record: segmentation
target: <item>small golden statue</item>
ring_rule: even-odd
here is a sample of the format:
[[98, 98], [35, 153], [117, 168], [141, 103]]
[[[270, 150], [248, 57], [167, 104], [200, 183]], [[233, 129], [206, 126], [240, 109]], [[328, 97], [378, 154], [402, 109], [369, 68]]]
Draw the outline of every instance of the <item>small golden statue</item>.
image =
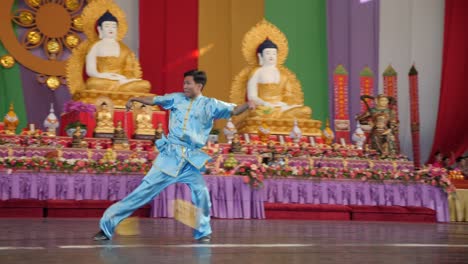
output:
[[73, 132], [72, 139], [72, 147], [75, 148], [81, 148], [83, 145], [82, 139], [83, 139], [85, 135], [82, 132], [81, 127], [79, 126], [77, 126], [74, 133]]
[[311, 120], [312, 110], [304, 104], [304, 97], [300, 82], [293, 73], [283, 66], [288, 54], [288, 42], [284, 34], [275, 26], [264, 19], [245, 34], [242, 44], [242, 52], [249, 65], [236, 76], [232, 86], [230, 100], [238, 105], [244, 103], [246, 97], [257, 104], [255, 111], [249, 111], [235, 118], [240, 133], [255, 133], [259, 124], [267, 124], [271, 129], [271, 134], [277, 134], [288, 135], [292, 127], [292, 120], [297, 119], [304, 135], [309, 136], [320, 136], [321, 121]]
[[135, 138], [137, 138], [142, 135], [154, 137], [155, 135], [155, 130], [153, 126], [152, 119], [152, 109], [143, 104], [142, 104], [132, 113], [134, 113], [135, 127]]
[[[377, 150], [382, 156], [395, 155], [398, 149], [395, 136], [398, 132], [398, 122], [395, 111], [390, 106], [396, 105], [396, 100], [392, 97], [381, 94], [375, 97], [365, 95], [361, 96], [361, 99], [365, 104], [368, 110], [365, 112], [360, 114], [355, 118], [362, 124], [369, 124], [372, 128], [370, 133], [371, 149]], [[375, 107], [370, 107], [365, 99], [375, 99]]]
[[113, 134], [115, 129], [113, 119], [114, 114], [112, 101], [107, 98], [99, 98], [98, 101], [98, 105], [96, 115], [96, 127], [94, 131], [95, 133], [95, 137], [109, 137]]
[[113, 148], [116, 150], [124, 150], [129, 149], [128, 139], [126, 134], [122, 126], [122, 121], [119, 120], [117, 123], [117, 127], [115, 129], [114, 135], [112, 140], [113, 142]]
[[155, 132], [155, 137], [156, 141], [157, 139], [161, 139], [163, 137], [164, 133], [163, 125], [160, 121], [157, 126], [157, 128]]
[[270, 130], [264, 122], [263, 125], [258, 128], [258, 132], [259, 140], [264, 143], [267, 143], [269, 141], [270, 133], [271, 135]]
[[14, 135], [16, 131], [16, 129], [19, 123], [19, 121], [18, 117], [14, 111], [14, 106], [11, 102], [8, 113], [5, 115], [4, 120], [4, 129], [6, 134], [10, 135]]
[[117, 159], [117, 155], [115, 151], [113, 149], [109, 148], [108, 148], [104, 154], [100, 161], [105, 162], [115, 162]]
[[[115, 103], [117, 108], [123, 108], [130, 97], [139, 96], [155, 96], [149, 93], [151, 85], [148, 81], [141, 79], [142, 74], [140, 65], [135, 55], [122, 41], [127, 32], [128, 26], [125, 18], [125, 14], [113, 0], [94, 0], [87, 5], [82, 11], [83, 30], [88, 40], [83, 42], [78, 47], [74, 49], [67, 64], [66, 71], [66, 76], [70, 90], [74, 100], [94, 104], [97, 98], [101, 96], [106, 96], [111, 98]], [[82, 75], [84, 69], [88, 77], [85, 83]]]
[[325, 144], [328, 145], [332, 145], [334, 137], [334, 133], [330, 127], [329, 121], [327, 118], [326, 123], [326, 125], [324, 131], [323, 129], [322, 138], [323, 139]]
[[242, 153], [242, 145], [239, 136], [239, 134], [235, 133], [233, 136], [233, 138], [231, 144], [230, 152], [235, 153], [235, 154]]

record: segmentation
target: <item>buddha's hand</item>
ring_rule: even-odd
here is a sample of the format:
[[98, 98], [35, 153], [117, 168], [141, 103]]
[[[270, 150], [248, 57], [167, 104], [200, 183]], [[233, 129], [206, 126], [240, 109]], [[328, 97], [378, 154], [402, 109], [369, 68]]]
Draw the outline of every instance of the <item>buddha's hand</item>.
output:
[[123, 79], [126, 79], [126, 77], [122, 75], [115, 73], [100, 73], [99, 76], [101, 78], [109, 79], [112, 80], [119, 81]]
[[120, 85], [121, 85], [131, 82], [139, 80], [142, 80], [140, 79], [135, 79], [137, 78], [129, 79], [128, 79], [124, 77], [124, 78], [119, 80]]

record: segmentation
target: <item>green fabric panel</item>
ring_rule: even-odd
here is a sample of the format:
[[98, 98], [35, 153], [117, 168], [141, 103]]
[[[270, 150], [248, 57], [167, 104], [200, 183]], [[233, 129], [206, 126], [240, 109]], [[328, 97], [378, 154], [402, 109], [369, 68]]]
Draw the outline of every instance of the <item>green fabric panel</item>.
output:
[[265, 15], [266, 19], [275, 25], [287, 36], [289, 44], [289, 55], [285, 65], [292, 71], [295, 72], [302, 85], [305, 105], [310, 106], [313, 110], [313, 118], [324, 122], [328, 116], [328, 64], [326, 8], [326, 0], [292, 0], [288, 1], [280, 0], [265, 0]]
[[[19, 119], [19, 124], [16, 132], [20, 133], [22, 129], [26, 127], [28, 123], [27, 118], [26, 110], [24, 100], [22, 84], [20, 66], [17, 61], [12, 68], [7, 69], [0, 66], [0, 122], [2, 122], [5, 116], [9, 109], [10, 103], [14, 103], [14, 109]], [[9, 54], [3, 45], [3, 44], [0, 40], [0, 56]]]

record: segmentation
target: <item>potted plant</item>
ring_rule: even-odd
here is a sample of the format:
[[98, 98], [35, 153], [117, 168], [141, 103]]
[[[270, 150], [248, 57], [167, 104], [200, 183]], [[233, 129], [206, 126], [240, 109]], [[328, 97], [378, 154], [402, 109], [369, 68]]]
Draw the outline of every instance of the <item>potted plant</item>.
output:
[[66, 127], [65, 130], [68, 136], [71, 137], [73, 136], [74, 132], [75, 132], [77, 127], [80, 127], [81, 131], [82, 129], [82, 134], [84, 134], [84, 136], [87, 132], [87, 126], [84, 124], [78, 121], [74, 121], [76, 122], [69, 123]]

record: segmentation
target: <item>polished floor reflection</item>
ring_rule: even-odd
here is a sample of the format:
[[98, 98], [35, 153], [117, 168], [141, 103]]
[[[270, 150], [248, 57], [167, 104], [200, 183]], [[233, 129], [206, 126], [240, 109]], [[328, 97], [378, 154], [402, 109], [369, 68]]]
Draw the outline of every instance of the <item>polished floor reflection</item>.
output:
[[235, 263], [239, 264], [256, 263], [389, 263], [393, 264], [412, 263], [468, 263], [468, 224], [416, 224], [377, 222], [288, 221], [270, 220], [212, 220], [213, 238], [211, 244], [199, 244], [191, 239], [191, 229], [171, 219], [141, 219], [140, 224], [141, 235], [135, 236], [117, 236], [113, 241], [95, 242], [90, 239], [96, 231], [98, 219], [0, 219], [0, 264], [33, 263], [110, 263]]

